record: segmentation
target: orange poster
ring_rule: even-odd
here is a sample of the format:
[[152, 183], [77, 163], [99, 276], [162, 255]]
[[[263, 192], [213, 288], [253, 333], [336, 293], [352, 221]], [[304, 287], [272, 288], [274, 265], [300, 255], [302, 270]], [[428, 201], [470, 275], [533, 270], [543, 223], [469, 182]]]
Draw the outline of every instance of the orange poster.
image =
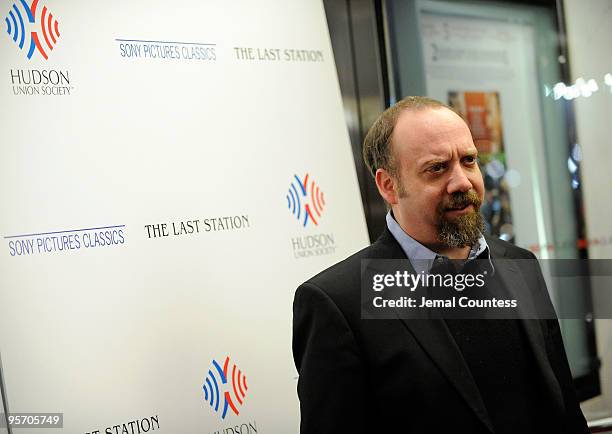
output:
[[486, 154], [491, 153], [495, 154], [503, 151], [503, 146], [502, 123], [500, 110], [499, 97], [498, 92], [449, 92], [450, 105], [465, 119], [469, 126], [475, 143], [480, 153]]
[[505, 178], [507, 168], [504, 147], [502, 121], [499, 92], [466, 92], [452, 91], [448, 93], [449, 105], [464, 118], [471, 131], [474, 142], [479, 152], [479, 160], [485, 183], [485, 198], [481, 208], [481, 212], [485, 218], [486, 229], [487, 233], [499, 237], [508, 241], [512, 241], [514, 237], [508, 187]]

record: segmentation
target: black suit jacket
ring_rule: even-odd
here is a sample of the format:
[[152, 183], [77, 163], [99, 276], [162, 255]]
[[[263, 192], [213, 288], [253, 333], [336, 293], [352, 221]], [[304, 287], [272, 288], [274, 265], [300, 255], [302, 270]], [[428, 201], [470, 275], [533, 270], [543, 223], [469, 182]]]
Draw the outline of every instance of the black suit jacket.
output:
[[[362, 259], [406, 259], [405, 252], [387, 229], [375, 243], [305, 282], [297, 289], [294, 300], [293, 355], [299, 375], [298, 384], [301, 412], [301, 434], [378, 433], [493, 433], [492, 423], [481, 396], [467, 365], [444, 320], [361, 319], [360, 272]], [[550, 421], [550, 433], [589, 433], [575, 393], [557, 319], [545, 320], [520, 320], [534, 357], [555, 418]], [[532, 269], [500, 267], [500, 278], [551, 302], [537, 261], [529, 261]], [[536, 259], [532, 253], [497, 239], [487, 238], [492, 259]]]

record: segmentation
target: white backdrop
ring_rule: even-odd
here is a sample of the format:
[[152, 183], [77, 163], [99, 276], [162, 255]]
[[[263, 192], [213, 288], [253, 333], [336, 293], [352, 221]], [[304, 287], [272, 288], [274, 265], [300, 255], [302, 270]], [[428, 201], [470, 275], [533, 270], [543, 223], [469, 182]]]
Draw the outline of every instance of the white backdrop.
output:
[[[131, 1], [84, 2], [51, 0], [29, 5], [34, 22], [30, 22], [22, 1], [0, 0], [0, 10], [7, 18], [0, 40], [0, 84], [2, 143], [0, 150], [0, 234], [4, 245], [0, 257], [0, 347], [10, 412], [64, 412], [64, 433], [133, 431], [146, 418], [161, 433], [297, 433], [299, 413], [291, 348], [291, 306], [294, 290], [306, 278], [368, 244], [367, 235], [322, 3], [302, 0], [232, 1]], [[247, 378], [241, 405], [231, 386], [219, 383], [220, 405], [217, 410], [206, 400], [203, 386], [210, 370], [220, 380], [212, 360], [222, 365], [227, 356]], [[12, 26], [9, 11], [21, 10], [25, 30]], [[238, 416], [230, 408], [222, 419], [225, 390], [239, 412]], [[53, 14], [51, 26], [42, 25], [42, 8]], [[27, 58], [34, 31], [40, 43]], [[305, 203], [310, 201], [311, 218], [304, 224]], [[302, 182], [309, 175], [305, 197], [294, 175]], [[299, 206], [289, 192], [294, 188], [301, 196]]]

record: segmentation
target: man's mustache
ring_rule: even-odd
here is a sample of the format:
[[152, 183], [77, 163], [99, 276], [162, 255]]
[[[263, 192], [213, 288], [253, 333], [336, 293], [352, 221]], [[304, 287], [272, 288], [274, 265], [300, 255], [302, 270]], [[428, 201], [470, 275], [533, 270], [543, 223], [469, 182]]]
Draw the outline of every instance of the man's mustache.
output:
[[478, 195], [474, 190], [471, 190], [467, 192], [459, 192], [452, 194], [449, 198], [445, 200], [439, 205], [438, 210], [441, 213], [450, 209], [462, 209], [469, 205], [474, 205], [475, 210], [478, 211], [480, 207], [482, 202]]

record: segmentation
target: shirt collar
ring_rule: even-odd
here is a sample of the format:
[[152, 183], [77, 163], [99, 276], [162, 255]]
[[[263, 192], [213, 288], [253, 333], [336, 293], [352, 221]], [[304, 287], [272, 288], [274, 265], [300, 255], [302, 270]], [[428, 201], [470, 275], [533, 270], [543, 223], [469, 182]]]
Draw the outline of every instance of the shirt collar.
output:
[[[483, 235], [481, 233], [480, 236], [476, 243], [471, 248], [468, 256], [468, 260], [471, 260], [476, 258], [482, 254], [487, 248], [488, 250], [488, 245]], [[487, 258], [491, 259], [490, 258], [490, 255], [488, 251], [487, 252]]]
[[[439, 255], [417, 241], [405, 232], [397, 222], [390, 210], [386, 216], [386, 221], [388, 229], [400, 245], [417, 273], [426, 273], [430, 271], [434, 259]], [[486, 249], [486, 257], [493, 269], [490, 256], [490, 250], [484, 237], [481, 233], [476, 243], [471, 248], [467, 260], [469, 261], [479, 257]]]

